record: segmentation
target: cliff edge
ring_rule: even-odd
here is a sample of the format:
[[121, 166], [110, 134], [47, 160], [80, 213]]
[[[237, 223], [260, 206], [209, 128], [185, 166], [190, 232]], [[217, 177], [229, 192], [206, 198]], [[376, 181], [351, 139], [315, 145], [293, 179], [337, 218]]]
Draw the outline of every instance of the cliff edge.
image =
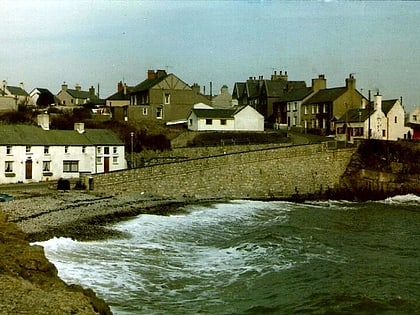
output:
[[364, 200], [383, 199], [394, 195], [415, 194], [420, 195], [420, 143], [416, 142], [400, 141], [390, 141], [366, 140], [361, 142], [356, 153], [352, 157], [350, 162], [346, 170], [341, 179], [339, 191], [334, 194], [337, 200], [341, 191], [343, 199], [349, 199], [352, 195], [354, 199]]
[[39, 246], [31, 246], [25, 233], [19, 230], [16, 224], [8, 222], [4, 213], [0, 210], [0, 314], [73, 314], [77, 315], [102, 314], [112, 314], [108, 305], [102, 300], [98, 298], [92, 290], [82, 288], [75, 285], [68, 285], [59, 278], [55, 266], [46, 259], [43, 248]]

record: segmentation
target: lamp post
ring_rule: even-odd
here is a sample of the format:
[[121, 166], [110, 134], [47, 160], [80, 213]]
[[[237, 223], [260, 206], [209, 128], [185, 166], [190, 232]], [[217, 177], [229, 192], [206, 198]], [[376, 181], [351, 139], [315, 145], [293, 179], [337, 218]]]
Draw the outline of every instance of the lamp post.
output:
[[133, 168], [134, 162], [133, 156], [134, 142], [134, 132], [130, 132], [131, 142], [131, 168]]

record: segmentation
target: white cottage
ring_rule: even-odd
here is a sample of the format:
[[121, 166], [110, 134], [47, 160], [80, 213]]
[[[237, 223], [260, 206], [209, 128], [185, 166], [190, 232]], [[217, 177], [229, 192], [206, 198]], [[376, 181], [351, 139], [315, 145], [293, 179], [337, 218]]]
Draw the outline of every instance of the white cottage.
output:
[[369, 138], [368, 130], [370, 129], [370, 138], [382, 140], [395, 140], [407, 138], [410, 128], [405, 126], [405, 111], [401, 104], [400, 100], [396, 99], [382, 101], [382, 97], [379, 93], [374, 96], [374, 100], [371, 106], [371, 111], [367, 108], [353, 109], [349, 110], [341, 117], [336, 122], [336, 140], [353, 142], [354, 139], [359, 138]]
[[84, 124], [75, 124], [75, 130], [49, 130], [48, 124], [42, 123], [43, 128], [29, 125], [0, 125], [0, 165], [3, 169], [0, 173], [0, 184], [37, 182], [51, 180], [79, 178], [81, 173], [93, 174], [126, 169], [125, 151], [124, 144], [112, 131], [101, 129], [84, 129]]
[[191, 112], [188, 118], [188, 129], [195, 131], [264, 131], [264, 118], [260, 113], [250, 106], [238, 106], [227, 109], [216, 109], [194, 108]]

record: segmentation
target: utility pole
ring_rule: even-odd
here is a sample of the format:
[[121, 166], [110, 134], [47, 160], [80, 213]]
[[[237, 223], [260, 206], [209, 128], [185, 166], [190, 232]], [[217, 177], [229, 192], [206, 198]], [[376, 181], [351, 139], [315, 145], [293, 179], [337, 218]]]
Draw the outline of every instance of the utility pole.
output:
[[369, 90], [368, 93], [368, 139], [370, 139], [371, 135], [371, 90]]

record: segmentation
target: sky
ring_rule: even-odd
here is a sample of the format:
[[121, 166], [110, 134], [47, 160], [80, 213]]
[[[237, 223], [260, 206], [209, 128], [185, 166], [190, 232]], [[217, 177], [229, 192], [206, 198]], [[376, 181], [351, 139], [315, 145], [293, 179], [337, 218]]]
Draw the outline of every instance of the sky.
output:
[[70, 1], [34, 0], [0, 0], [0, 80], [7, 80], [8, 84], [16, 86], [23, 82], [28, 93], [35, 87], [47, 88], [56, 95], [65, 81], [70, 89], [79, 83], [85, 91], [91, 86], [99, 89], [101, 98], [106, 98], [116, 92], [118, 82], [123, 81], [132, 87], [144, 80], [149, 69], [164, 69], [191, 85], [197, 83], [209, 93], [211, 81], [214, 94], [218, 94], [222, 85], [227, 84], [231, 93], [235, 82], [244, 82], [250, 76], [269, 78], [274, 71], [288, 71], [289, 80], [305, 81], [310, 87], [311, 79], [325, 74], [328, 88], [342, 86], [351, 72], [355, 76], [357, 89], [367, 97], [370, 89], [374, 95], [378, 90], [384, 99], [402, 98], [407, 112], [420, 105], [420, 2], [381, 1], [196, 1], [74, 0]]

